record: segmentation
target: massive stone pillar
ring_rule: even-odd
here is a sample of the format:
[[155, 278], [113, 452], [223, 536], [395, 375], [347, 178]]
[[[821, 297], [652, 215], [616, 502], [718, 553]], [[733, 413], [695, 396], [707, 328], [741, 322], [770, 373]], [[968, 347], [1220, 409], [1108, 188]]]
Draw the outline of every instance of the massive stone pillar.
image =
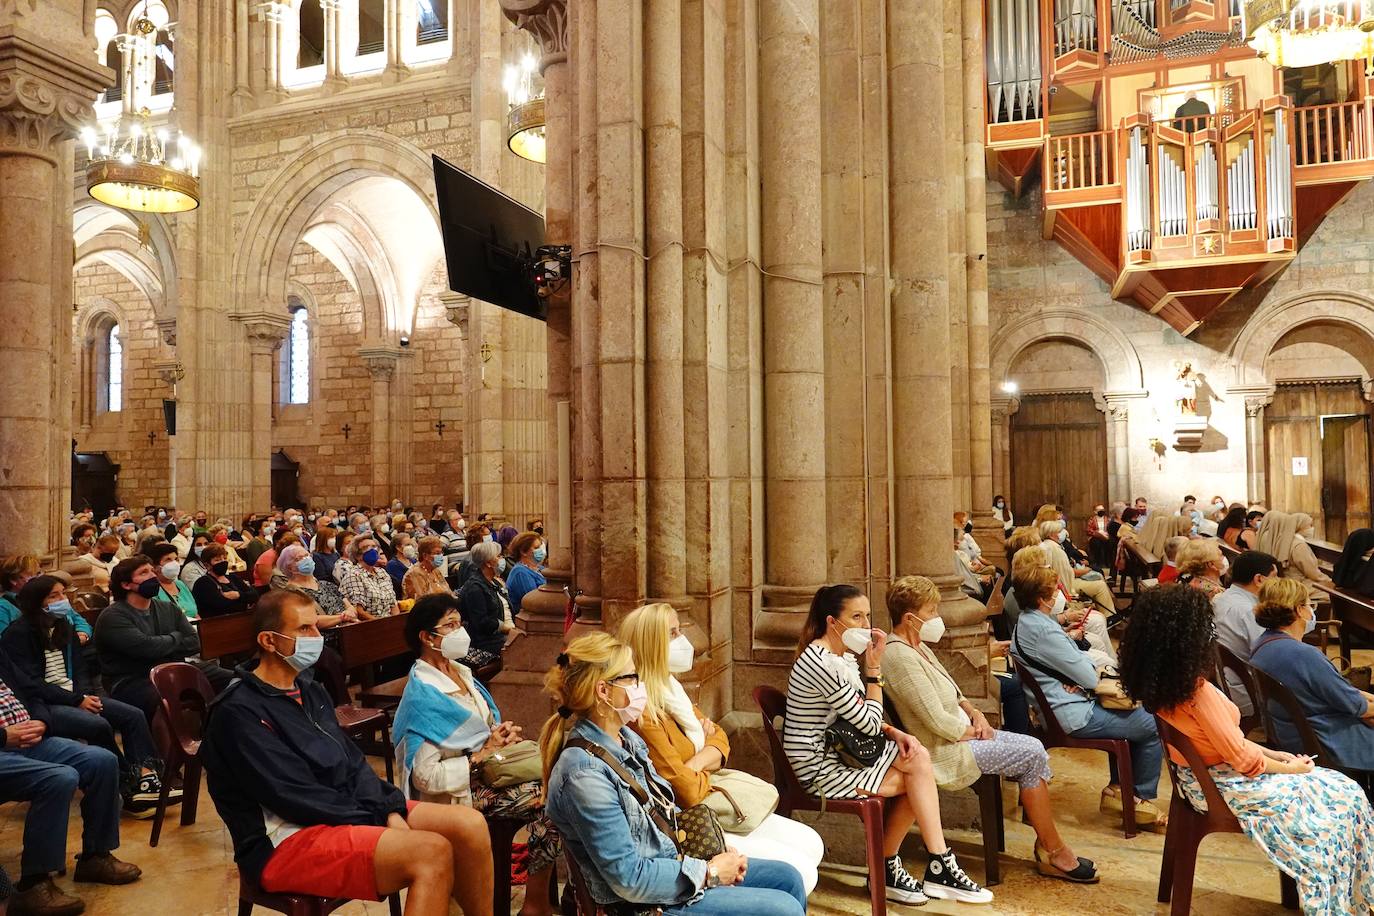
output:
[[406, 439], [401, 407], [402, 398], [396, 390], [404, 373], [401, 363], [409, 354], [400, 348], [382, 345], [362, 348], [359, 352], [367, 366], [370, 377], [370, 399], [371, 403], [370, 430], [371, 500], [376, 505], [385, 505], [397, 498], [404, 500], [406, 496], [401, 492], [407, 469], [403, 467], [403, 439]]
[[1245, 412], [1245, 440], [1247, 499], [1249, 503], [1268, 503], [1266, 471], [1267, 455], [1265, 436], [1265, 409], [1273, 400], [1275, 388], [1269, 385], [1255, 386], [1232, 386], [1227, 392], [1244, 398]]
[[[892, 240], [892, 437], [896, 575], [919, 573], [932, 577], [942, 592], [941, 613], [949, 629], [938, 650], [946, 667], [974, 703], [995, 716], [999, 702], [989, 683], [985, 607], [962, 594], [954, 570], [950, 520], [954, 502], [951, 437], [950, 310], [967, 308], [964, 302], [950, 302], [949, 259], [930, 255], [945, 250], [949, 238], [945, 149], [951, 139], [946, 117], [940, 45], [928, 38], [943, 33], [943, 7], [889, 0], [888, 9], [887, 63], [890, 110], [923, 112], [923, 129], [892, 132], [889, 193]], [[963, 135], [959, 124], [954, 143]]]
[[64, 526], [70, 468], [71, 396], [66, 377], [70, 370], [72, 244], [71, 239], [72, 139], [91, 116], [91, 101], [112, 79], [111, 71], [97, 64], [84, 4], [75, 0], [54, 0], [41, 7], [26, 3], [0, 5], [0, 310], [4, 331], [0, 336], [0, 552], [46, 555], [67, 542]]
[[[992, 446], [992, 477], [994, 496], [1003, 495], [1010, 505], [1011, 484], [1010, 475], [1010, 453], [1011, 417], [1019, 407], [1019, 400], [1011, 397], [999, 396], [991, 399], [990, 407]], [[1030, 519], [1015, 519], [1016, 524], [1023, 525], [1028, 523]]]
[[1108, 499], [1129, 502], [1132, 498], [1131, 493], [1129, 417], [1131, 401], [1143, 399], [1147, 394], [1140, 392], [1106, 392], [1103, 397], [1102, 408], [1107, 418], [1107, 445]]
[[819, 0], [761, 0], [759, 7], [759, 65], [760, 169], [764, 177], [762, 196], [762, 241], [764, 364], [765, 556], [764, 608], [755, 629], [755, 642], [778, 650], [794, 647], [802, 613], [828, 572], [816, 556], [816, 532], [826, 528], [825, 395], [824, 362], [816, 351], [825, 337], [822, 262], [821, 112]]
[[251, 446], [250, 450], [251, 474], [248, 503], [253, 512], [266, 512], [271, 506], [271, 445], [273, 410], [277, 395], [273, 371], [276, 354], [290, 329], [290, 318], [282, 313], [263, 311], [258, 313], [235, 315], [246, 335], [251, 361]]

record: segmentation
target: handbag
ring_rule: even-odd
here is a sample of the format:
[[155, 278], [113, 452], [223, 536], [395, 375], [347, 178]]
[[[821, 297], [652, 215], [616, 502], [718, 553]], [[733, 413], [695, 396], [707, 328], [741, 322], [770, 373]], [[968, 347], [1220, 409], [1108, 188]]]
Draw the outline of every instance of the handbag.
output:
[[581, 738], [571, 738], [566, 746], [580, 748], [605, 763], [630, 790], [655, 825], [672, 840], [681, 855], [708, 861], [728, 850], [724, 833], [712, 810], [704, 803], [680, 810], [674, 817], [670, 800], [653, 796], [610, 754], [601, 746]]
[[483, 784], [493, 789], [501, 789], [527, 782], [542, 780], [542, 761], [538, 744], [532, 740], [522, 740], [504, 746], [480, 762], [478, 766], [478, 775]]
[[843, 764], [851, 768], [865, 769], [875, 764], [881, 757], [886, 747], [887, 739], [882, 735], [867, 735], [857, 729], [852, 723], [842, 717], [838, 717], [823, 733], [823, 742], [825, 747], [835, 753]]
[[730, 833], [747, 834], [752, 832], [775, 811], [779, 800], [779, 792], [775, 786], [746, 772], [730, 769], [722, 769], [710, 774], [711, 790], [703, 801], [714, 813], [723, 830]]
[[[1102, 708], [1121, 711], [1130, 711], [1140, 705], [1126, 693], [1116, 670], [1108, 665], [1097, 669], [1098, 682], [1094, 690], [1095, 699]], [[1032, 658], [1013, 640], [1013, 651], [1015, 655], [1035, 669], [1053, 678], [1066, 686], [1077, 686], [1076, 682], [1050, 667]]]

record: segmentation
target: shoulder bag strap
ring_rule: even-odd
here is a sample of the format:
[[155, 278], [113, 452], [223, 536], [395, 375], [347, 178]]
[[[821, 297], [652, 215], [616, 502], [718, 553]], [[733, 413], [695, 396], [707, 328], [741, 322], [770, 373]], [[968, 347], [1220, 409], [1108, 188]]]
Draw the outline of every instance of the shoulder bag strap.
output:
[[1066, 685], [1079, 686], [1075, 680], [1066, 677], [1060, 672], [1038, 661], [1029, 655], [1017, 642], [1013, 634], [1013, 644], [1012, 648], [1015, 654], [1032, 667]]
[[566, 746], [580, 748], [605, 763], [628, 788], [658, 827], [670, 838], [677, 842], [677, 832], [657, 804], [653, 802], [648, 792], [629, 771], [604, 748], [579, 736], [567, 740]]

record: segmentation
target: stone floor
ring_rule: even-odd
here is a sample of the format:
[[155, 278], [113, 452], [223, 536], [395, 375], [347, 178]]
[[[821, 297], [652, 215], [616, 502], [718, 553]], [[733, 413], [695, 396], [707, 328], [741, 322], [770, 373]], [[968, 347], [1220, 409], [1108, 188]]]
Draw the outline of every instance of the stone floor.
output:
[[[922, 913], [1053, 914], [1057, 916], [1164, 913], [1168, 908], [1154, 903], [1163, 837], [1146, 833], [1126, 841], [1119, 832], [1119, 823], [1097, 813], [1097, 794], [1106, 776], [1101, 753], [1058, 750], [1051, 752], [1055, 776], [1052, 792], [1062, 829], [1079, 854], [1096, 860], [1104, 879], [1098, 886], [1077, 886], [1036, 876], [1031, 863], [1033, 831], [1021, 822], [1011, 794], [1007, 799], [1007, 852], [1002, 855], [1002, 879], [992, 906], [979, 908], [932, 901]], [[150, 822], [125, 819], [120, 856], [143, 867], [144, 879], [119, 889], [79, 885], [74, 890], [88, 902], [87, 913], [195, 916], [235, 912], [237, 881], [229, 838], [207, 795], [202, 796], [197, 825], [182, 828], [174, 816], [168, 819], [159, 848], [149, 848]], [[1258, 916], [1281, 913], [1277, 872], [1254, 846], [1241, 836], [1213, 836], [1204, 842], [1197, 872], [1193, 912], [1215, 916]], [[855, 871], [828, 869], [810, 903], [811, 914], [857, 914], [869, 911], [863, 876]], [[0, 864], [17, 876], [24, 807], [8, 804], [0, 809]], [[951, 831], [950, 839], [975, 881], [982, 878], [981, 852], [976, 834]], [[386, 914], [385, 905], [354, 903], [337, 912], [344, 914]], [[70, 824], [69, 851], [74, 853], [80, 845], [80, 815], [74, 807]], [[893, 913], [914, 912], [914, 908], [892, 906]], [[70, 878], [58, 882], [71, 892]]]

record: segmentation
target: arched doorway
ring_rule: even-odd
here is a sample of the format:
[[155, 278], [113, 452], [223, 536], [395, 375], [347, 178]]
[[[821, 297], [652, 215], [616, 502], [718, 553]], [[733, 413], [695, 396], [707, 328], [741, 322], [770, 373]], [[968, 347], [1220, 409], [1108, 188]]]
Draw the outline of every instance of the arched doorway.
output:
[[96, 519], [105, 519], [118, 504], [117, 487], [119, 465], [112, 463], [105, 452], [81, 453], [73, 451], [71, 467], [72, 471], [71, 490], [73, 511], [90, 510]]
[[299, 492], [299, 483], [300, 465], [288, 457], [284, 451], [278, 450], [271, 454], [271, 501], [274, 506], [285, 508], [305, 508]]

